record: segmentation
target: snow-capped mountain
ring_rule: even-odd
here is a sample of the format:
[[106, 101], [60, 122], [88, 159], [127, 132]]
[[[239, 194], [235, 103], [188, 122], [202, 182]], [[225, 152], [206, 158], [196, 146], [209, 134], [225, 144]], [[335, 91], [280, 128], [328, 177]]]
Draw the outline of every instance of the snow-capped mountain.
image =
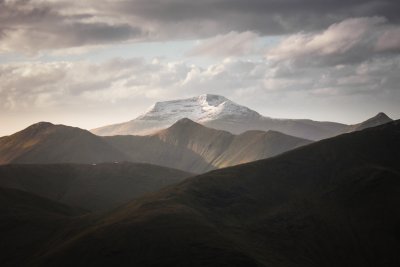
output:
[[151, 107], [146, 113], [138, 117], [136, 120], [157, 121], [161, 121], [170, 123], [174, 123], [183, 118], [188, 118], [194, 121], [203, 122], [230, 117], [245, 118], [258, 118], [262, 116], [260, 114], [246, 107], [239, 105], [228, 99], [222, 96], [207, 94], [206, 94], [186, 99], [161, 102], [158, 102]]
[[204, 94], [199, 96], [185, 99], [160, 102], [156, 103], [152, 106], [146, 112], [135, 119], [125, 123], [111, 125], [91, 130], [93, 133], [104, 136], [109, 135], [143, 135], [150, 134], [170, 126], [179, 120], [184, 118], [188, 118], [199, 123], [205, 124], [212, 121], [219, 120], [249, 120], [260, 119], [262, 116], [258, 113], [244, 106], [238, 104], [222, 96], [209, 94]]
[[209, 94], [206, 94], [190, 98], [170, 101], [158, 102], [152, 106], [149, 110], [135, 119], [124, 123], [116, 124], [102, 127], [92, 130], [93, 133], [101, 136], [124, 135], [146, 135], [153, 134], [160, 130], [170, 126], [179, 120], [184, 118], [188, 118], [207, 127], [228, 131], [234, 134], [240, 134], [246, 131], [253, 130], [260, 130], [265, 131], [272, 130], [281, 132], [285, 134], [294, 136], [310, 140], [318, 140], [331, 137], [340, 134], [356, 130], [363, 126], [367, 127], [374, 126], [385, 123], [391, 120], [383, 113], [377, 114], [379, 118], [385, 117], [385, 119], [377, 120], [375, 116], [370, 124], [370, 120], [360, 124], [350, 125], [333, 122], [324, 122], [305, 119], [279, 119], [262, 116], [257, 112], [246, 107], [238, 104], [222, 96]]

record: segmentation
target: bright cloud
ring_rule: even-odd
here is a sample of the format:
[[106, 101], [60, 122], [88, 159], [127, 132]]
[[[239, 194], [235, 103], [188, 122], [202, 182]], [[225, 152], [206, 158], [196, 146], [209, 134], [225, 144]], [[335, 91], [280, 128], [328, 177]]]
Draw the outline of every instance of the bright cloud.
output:
[[207, 39], [201, 42], [190, 51], [186, 54], [189, 56], [205, 56], [221, 58], [235, 56], [240, 56], [252, 54], [259, 53], [261, 48], [260, 41], [260, 37], [253, 32], [247, 31], [242, 33], [235, 32], [231, 32], [227, 34], [223, 35], [218, 35], [212, 38]]
[[382, 56], [386, 53], [395, 51], [399, 49], [400, 31], [400, 26], [394, 26], [389, 24], [385, 18], [381, 17], [365, 17], [348, 19], [330, 26], [326, 30], [316, 33], [302, 33], [291, 35], [283, 39], [279, 45], [267, 51], [267, 58], [271, 60], [279, 62], [285, 60], [289, 60], [297, 64], [304, 65], [328, 65], [349, 64], [364, 61], [378, 55]]

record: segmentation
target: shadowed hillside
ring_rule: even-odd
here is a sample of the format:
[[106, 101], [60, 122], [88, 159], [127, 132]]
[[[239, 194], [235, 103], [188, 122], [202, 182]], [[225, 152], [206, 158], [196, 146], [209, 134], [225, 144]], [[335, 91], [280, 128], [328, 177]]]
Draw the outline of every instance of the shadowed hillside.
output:
[[127, 202], [146, 193], [158, 191], [161, 188], [178, 182], [191, 175], [186, 172], [148, 164], [130, 163], [103, 163], [95, 165], [70, 164], [20, 165], [6, 165], [0, 166], [0, 186], [19, 189], [70, 205], [81, 207], [88, 210], [104, 210], [112, 208]]
[[363, 130], [371, 127], [375, 127], [393, 121], [393, 120], [384, 113], [382, 111], [375, 116], [365, 121], [358, 124], [353, 125], [349, 126], [349, 132]]
[[398, 208], [400, 200], [400, 121], [318, 142], [269, 159], [210, 172], [187, 180], [180, 184], [130, 203], [104, 216], [86, 229], [53, 247], [36, 262], [46, 266], [109, 266], [124, 266], [128, 265], [147, 266], [398, 266], [400, 243], [400, 212]]
[[35, 124], [13, 135], [0, 138], [0, 164], [19, 163], [41, 164], [60, 163], [84, 163], [119, 162], [123, 161], [140, 162], [184, 170], [188, 172], [199, 173], [218, 168], [235, 165], [269, 157], [311, 142], [307, 140], [282, 134], [277, 132], [270, 132], [250, 131], [237, 136], [233, 135], [228, 132], [207, 128], [188, 119], [182, 119], [170, 127], [153, 135], [145, 136], [123, 136], [99, 137], [81, 129], [62, 125], [55, 125], [43, 122]]
[[230, 166], [270, 157], [287, 151], [300, 146], [311, 143], [311, 141], [271, 131], [267, 132], [257, 131], [249, 131], [239, 135], [234, 135], [228, 132], [205, 127], [188, 119], [181, 119], [172, 126], [153, 135], [147, 136], [118, 136], [104, 137], [108, 142], [128, 156], [132, 161], [145, 162], [184, 170], [192, 172], [199, 173], [218, 168]]
[[[37, 252], [62, 231], [62, 229], [72, 224], [77, 217], [86, 213], [82, 210], [66, 206], [60, 203], [25, 192], [18, 190], [4, 188], [0, 187], [0, 231], [1, 235], [0, 242], [0, 262], [1, 266], [26, 266], [28, 259], [32, 258]], [[84, 219], [81, 218], [79, 221], [82, 226]]]

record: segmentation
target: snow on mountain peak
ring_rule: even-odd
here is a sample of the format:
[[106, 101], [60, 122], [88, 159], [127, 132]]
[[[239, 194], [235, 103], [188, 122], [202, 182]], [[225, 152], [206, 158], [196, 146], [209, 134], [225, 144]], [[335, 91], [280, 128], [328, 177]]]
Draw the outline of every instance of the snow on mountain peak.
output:
[[204, 105], [215, 106], [217, 106], [223, 103], [224, 102], [229, 101], [231, 101], [226, 98], [222, 96], [209, 94], [204, 94], [193, 98], [197, 98], [197, 102]]
[[200, 122], [204, 122], [225, 117], [259, 117], [260, 115], [256, 112], [246, 107], [239, 105], [228, 99], [222, 96], [209, 94], [204, 94], [199, 96], [185, 99], [167, 101], [155, 103], [147, 112], [137, 118], [138, 120], [161, 121], [173, 123], [183, 118], [188, 118], [194, 121]]

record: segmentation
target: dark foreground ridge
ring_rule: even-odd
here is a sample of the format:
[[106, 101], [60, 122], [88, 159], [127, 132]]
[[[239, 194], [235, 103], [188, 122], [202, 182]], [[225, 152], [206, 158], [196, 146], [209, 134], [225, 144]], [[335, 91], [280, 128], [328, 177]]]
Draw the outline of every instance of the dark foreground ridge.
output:
[[343, 135], [306, 146], [273, 158], [210, 172], [187, 180], [177, 185], [129, 203], [107, 214], [83, 217], [68, 228], [63, 228], [61, 236], [50, 238], [48, 243], [43, 243], [36, 255], [25, 259], [32, 266], [281, 266], [398, 266], [400, 245], [400, 140], [400, 122], [396, 121], [378, 127]]
[[0, 165], [0, 187], [4, 187], [17, 189], [32, 193], [56, 201], [69, 205], [82, 208], [89, 211], [105, 211], [125, 203], [146, 193], [154, 192], [166, 186], [177, 183], [193, 174], [160, 166], [148, 164], [123, 162], [113, 162], [115, 163], [85, 164], [24, 164]]

